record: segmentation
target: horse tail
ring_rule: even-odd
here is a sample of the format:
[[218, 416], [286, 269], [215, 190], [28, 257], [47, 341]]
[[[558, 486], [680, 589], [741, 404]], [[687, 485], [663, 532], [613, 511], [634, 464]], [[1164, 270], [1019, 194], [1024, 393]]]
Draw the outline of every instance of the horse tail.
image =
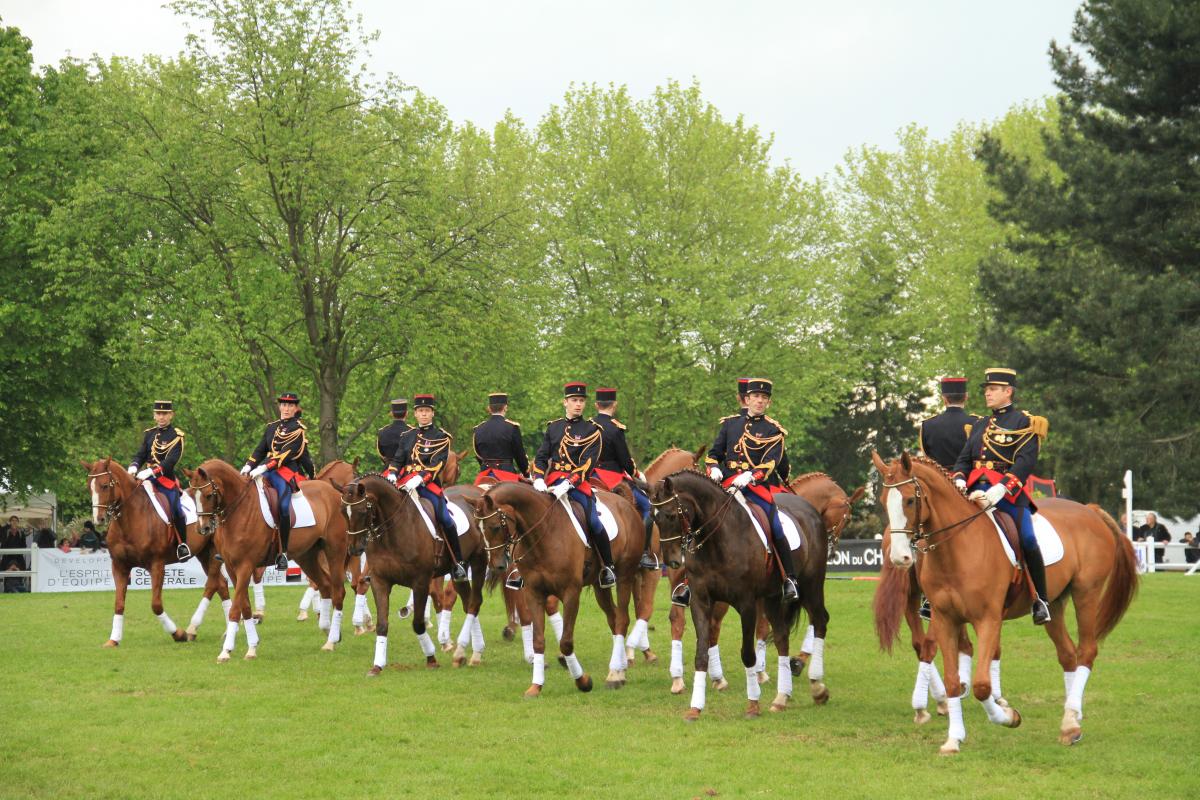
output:
[[873, 600], [875, 628], [881, 650], [891, 654], [894, 643], [899, 639], [900, 624], [910, 591], [912, 578], [910, 569], [900, 569], [894, 566], [885, 558], [882, 565], [880, 578]]
[[1115, 563], [1100, 604], [1097, 622], [1097, 639], [1101, 640], [1115, 628], [1129, 607], [1138, 589], [1138, 579], [1136, 559], [1131, 543], [1111, 516], [1102, 508], [1095, 504], [1087, 504], [1089, 508], [1099, 515], [1110, 530], [1114, 538], [1115, 552]]

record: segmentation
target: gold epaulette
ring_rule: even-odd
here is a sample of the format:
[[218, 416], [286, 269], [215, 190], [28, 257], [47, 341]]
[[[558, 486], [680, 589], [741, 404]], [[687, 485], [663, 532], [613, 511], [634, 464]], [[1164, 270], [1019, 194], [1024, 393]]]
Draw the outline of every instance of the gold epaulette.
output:
[[143, 430], [144, 434], [145, 433], [153, 431], [157, 429], [159, 427], [156, 425]]
[[1030, 420], [1030, 427], [1034, 434], [1038, 436], [1040, 440], [1044, 441], [1048, 434], [1048, 420], [1046, 417], [1027, 414]]
[[547, 421], [544, 426], [548, 427], [554, 424], [559, 421], [565, 419], [565, 417], [560, 417]]
[[297, 424], [300, 429], [306, 431], [307, 429], [303, 422], [298, 422]]
[[510, 419], [504, 418], [505, 422], [506, 422], [517, 427], [520, 427], [520, 423]]
[[785, 436], [787, 436], [788, 432], [779, 422], [768, 416], [764, 415], [764, 419], [776, 426], [780, 432]]
[[741, 416], [740, 412], [735, 414], [728, 415], [719, 419], [719, 422], [722, 423], [731, 419], [740, 417]]
[[181, 438], [185, 437], [186, 436], [185, 432], [181, 429], [175, 427], [175, 431], [177, 435]]
[[622, 423], [616, 419], [612, 419], [612, 423], [620, 430], [627, 430], [626, 426]]

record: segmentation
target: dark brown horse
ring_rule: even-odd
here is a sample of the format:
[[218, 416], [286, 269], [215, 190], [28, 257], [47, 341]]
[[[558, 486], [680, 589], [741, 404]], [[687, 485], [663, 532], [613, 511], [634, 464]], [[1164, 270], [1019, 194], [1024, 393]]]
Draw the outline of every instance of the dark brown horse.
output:
[[[741, 655], [747, 678], [747, 716], [758, 716], [760, 688], [755, 637], [760, 612], [768, 619], [779, 658], [779, 686], [773, 709], [785, 709], [790, 693], [789, 636], [803, 606], [823, 610], [823, 583], [805, 578], [809, 559], [820, 561], [822, 575], [826, 553], [821, 517], [805, 499], [785, 494], [776, 495], [776, 504], [796, 520], [805, 542], [796, 556], [801, 603], [785, 604], [782, 600], [780, 570], [773, 557], [769, 555], [737, 498], [707, 476], [688, 471], [671, 475], [656, 484], [652, 496], [664, 554], [669, 564], [685, 562], [692, 595], [690, 607], [697, 639], [692, 700], [685, 719], [698, 720], [704, 706], [710, 642], [710, 624], [716, 603], [725, 602], [738, 612], [742, 622]], [[823, 684], [817, 679], [813, 683], [813, 699], [822, 703], [829, 696]], [[829, 616], [813, 618], [819, 629]]]
[[[151, 578], [151, 608], [165, 630], [177, 642], [187, 641], [186, 633], [179, 629], [163, 608], [162, 593], [166, 565], [176, 563], [177, 534], [173, 525], [158, 517], [139, 480], [127, 473], [126, 469], [109, 456], [94, 462], [79, 461], [87, 472], [88, 487], [91, 497], [93, 523], [109, 525], [106, 541], [111, 560], [115, 586], [114, 614], [111, 634], [104, 647], [117, 647], [123, 639], [125, 601], [132, 570], [136, 567], [147, 569]], [[204, 550], [204, 541], [194, 523], [187, 527], [187, 544], [194, 554]], [[206, 570], [210, 562], [210, 553], [204, 552], [198, 557]], [[225, 589], [222, 596], [227, 597], [229, 592]]]
[[[428, 501], [422, 500], [422, 511], [407, 495], [380, 476], [368, 474], [344, 487], [340, 500], [349, 523], [354, 552], [366, 552], [370, 571], [370, 583], [378, 615], [375, 656], [367, 676], [378, 676], [387, 665], [388, 611], [392, 586], [407, 586], [412, 589], [416, 608], [424, 608], [432, 579], [450, 571], [452, 555], [434, 521], [437, 539], [430, 533], [428, 521], [436, 520]], [[486, 570], [486, 558], [479, 533], [471, 526], [460, 537], [464, 563], [471, 571], [470, 591], [463, 595], [463, 605], [468, 617], [463, 629], [474, 651], [469, 664], [480, 664], [484, 643], [478, 619]], [[430, 669], [438, 666], [433, 642], [427, 633], [424, 613], [413, 613], [412, 626]], [[456, 505], [470, 518], [470, 498], [479, 496], [478, 490], [468, 486], [452, 486], [445, 489], [446, 501]], [[462, 654], [456, 652], [454, 662], [458, 667], [466, 660], [464, 647]]]
[[[967, 734], [962, 719], [961, 696], [965, 690], [956, 671], [960, 630], [970, 623], [977, 634], [977, 655], [971, 687], [992, 722], [1015, 728], [1022, 721], [1015, 709], [998, 706], [992, 695], [989, 667], [999, 645], [1002, 620], [1029, 615], [1030, 593], [1022, 591], [1007, 609], [1004, 602], [1016, 575], [990, 519], [955, 487], [948, 473], [933, 461], [904, 454], [886, 465], [876, 453], [871, 458], [883, 478], [882, 502], [891, 528], [888, 556], [896, 567], [907, 569], [914, 567], [914, 547], [921, 557], [916, 562], [919, 582], [934, 609], [931, 626], [943, 655], [950, 721], [949, 735], [940, 752], [957, 753]], [[1100, 641], [1116, 626], [1131, 602], [1137, 587], [1136, 563], [1132, 547], [1109, 515], [1097, 506], [1052, 498], [1038, 502], [1038, 512], [1052, 524], [1062, 541], [1064, 558], [1045, 569], [1052, 619], [1046, 628], [1055, 645], [1067, 688], [1059, 740], [1072, 745], [1081, 738], [1082, 699]], [[1078, 646], [1070, 638], [1063, 619], [1067, 598], [1073, 602], [1078, 626]], [[903, 602], [903, 594], [896, 592], [896, 605]]]
[[610, 542], [617, 575], [617, 600], [613, 599], [611, 589], [598, 588], [600, 560], [579, 537], [562, 502], [521, 482], [493, 484], [476, 504], [476, 515], [486, 539], [493, 585], [515, 564], [520, 568], [533, 609], [533, 677], [525, 697], [539, 697], [545, 681], [545, 614], [547, 597], [554, 596], [562, 602], [563, 628], [559, 643], [560, 652], [578, 689], [589, 692], [593, 684], [574, 652], [574, 632], [583, 586], [593, 584], [598, 604], [604, 612], [614, 640], [606, 685], [615, 689], [625, 684], [626, 657], [625, 638], [629, 624], [628, 603], [636, 585], [645, 527], [633, 506], [606, 492], [596, 492], [597, 498], [608, 506], [617, 522], [618, 535]]
[[[240, 475], [232, 466], [218, 459], [211, 459], [198, 466], [193, 478], [199, 511], [213, 514], [218, 521], [214, 535], [216, 548], [235, 584], [234, 602], [228, 616], [224, 643], [217, 662], [228, 662], [235, 645], [238, 620], [243, 621], [248, 643], [246, 659], [256, 658], [259, 636], [249, 600], [249, 585], [255, 569], [269, 562], [278, 545], [277, 531], [263, 518], [256, 482]], [[332, 650], [339, 640], [345, 588], [340, 568], [346, 561], [346, 521], [341, 511], [339, 495], [332, 485], [324, 481], [306, 481], [300, 485], [300, 491], [312, 507], [316, 525], [293, 528], [289, 543], [289, 554], [307, 574], [315, 579], [323, 597], [330, 598], [332, 608], [328, 636], [322, 650]], [[339, 565], [339, 570], [331, 571], [327, 565]]]

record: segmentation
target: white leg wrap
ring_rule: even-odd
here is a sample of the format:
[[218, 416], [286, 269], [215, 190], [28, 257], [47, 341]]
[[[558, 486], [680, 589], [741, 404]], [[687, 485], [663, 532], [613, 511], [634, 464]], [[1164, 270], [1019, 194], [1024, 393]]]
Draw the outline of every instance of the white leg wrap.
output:
[[755, 670], [762, 673], [766, 668], [766, 652], [767, 644], [765, 640], [758, 639], [756, 642], [755, 653], [756, 651], [756, 661]]
[[521, 632], [523, 651], [524, 657], [527, 663], [532, 663], [534, 655], [533, 644], [533, 627], [531, 623], [530, 625], [521, 626]]
[[758, 671], [755, 666], [745, 668], [746, 680], [746, 690], [748, 700], [755, 701], [759, 700], [761, 695], [760, 685], [758, 679]]
[[972, 661], [971, 657], [963, 653], [959, 653], [958, 658], [958, 672], [960, 681], [963, 686], [963, 693], [965, 693], [971, 685]]
[[583, 669], [576, 654], [573, 653], [565, 657], [567, 667], [572, 679], [579, 679], [583, 674]]
[[815, 636], [815, 628], [810, 624], [807, 628], [805, 637], [801, 648], [801, 652], [811, 654], [813, 643]]
[[331, 622], [332, 600], [322, 596], [320, 599], [320, 610], [318, 624], [319, 630], [329, 630]]
[[912, 695], [912, 707], [915, 711], [927, 708], [930, 685], [930, 674], [932, 670], [932, 664], [925, 662], [919, 662], [917, 675]]
[[386, 636], [376, 635], [375, 652], [373, 664], [381, 669], [387, 667], [387, 658], [388, 640]]
[[422, 651], [423, 655], [427, 658], [434, 655], [436, 650], [435, 646], [431, 638], [429, 636], [427, 631], [418, 635], [418, 642]]
[[113, 617], [110, 639], [115, 642], [120, 642], [123, 636], [124, 620], [123, 614], [114, 614]]
[[545, 682], [545, 654], [534, 653], [533, 657], [532, 668], [532, 684], [539, 686], [543, 686]]
[[432, 598], [427, 596], [424, 613], [424, 618], [427, 623], [430, 621], [433, 608]]
[[165, 611], [163, 613], [156, 615], [165, 632], [172, 636], [177, 630], [177, 626]]
[[227, 620], [232, 607], [232, 598], [221, 601], [221, 605], [223, 613], [223, 617]]
[[682, 678], [684, 673], [683, 658], [683, 644], [681, 640], [671, 640], [671, 649], [669, 673], [672, 678]]
[[1069, 698], [1070, 693], [1076, 673], [1075, 671], [1063, 671], [1064, 687], [1064, 698]]
[[993, 696], [989, 695], [982, 702], [990, 722], [997, 724], [1006, 725], [1009, 720], [1009, 712], [998, 704]]
[[1066, 708], [1073, 709], [1082, 719], [1082, 707], [1083, 697], [1086, 685], [1090, 676], [1091, 671], [1088, 667], [1080, 666], [1076, 671], [1065, 704]]
[[331, 625], [328, 634], [327, 641], [331, 643], [338, 643], [341, 639], [341, 632], [344, 610], [338, 609], [332, 612]]
[[243, 625], [247, 641], [248, 648], [256, 648], [259, 643], [259, 635], [257, 631], [257, 623], [252, 619], [244, 619]]
[[196, 628], [201, 625], [205, 616], [210, 603], [210, 598], [202, 597], [189, 623], [189, 627]]
[[471, 635], [475, 618], [474, 614], [468, 614], [465, 619], [462, 627], [456, 641], [457, 645], [465, 649], [470, 645]]
[[708, 665], [708, 675], [714, 680], [719, 680], [724, 678], [723, 668], [721, 662], [719, 646], [715, 645], [708, 649], [709, 660]]
[[613, 635], [612, 655], [611, 653], [609, 668], [611, 670], [622, 670], [627, 669], [626, 655], [625, 650], [625, 636], [619, 635]]
[[696, 671], [694, 674], [692, 695], [690, 703], [692, 708], [701, 709], [705, 708], [707, 674], [704, 672]]
[[790, 666], [790, 658], [787, 656], [779, 656], [777, 660], [777, 688], [779, 693], [786, 695], [790, 697], [792, 693], [793, 685], [793, 678]]
[[411, 589], [406, 602], [405, 607], [411, 610], [414, 608], [414, 593]]
[[649, 649], [650, 645], [648, 634], [648, 621], [643, 619], [636, 619], [633, 629], [627, 640], [627, 645], [641, 651]]
[[807, 668], [808, 672], [808, 677], [810, 681], [819, 681], [823, 679], [824, 675], [824, 652], [825, 640], [821, 638], [814, 638], [813, 643], [812, 655]]
[[482, 653], [485, 647], [485, 643], [482, 626], [477, 616], [474, 618], [471, 633], [471, 642], [472, 650], [477, 653]]
[[548, 618], [549, 624], [553, 631], [557, 641], [561, 641], [563, 632], [563, 618], [561, 612], [557, 612]]
[[300, 601], [298, 611], [307, 611], [310, 607], [315, 599], [319, 597], [318, 591], [310, 586], [306, 588]]
[[947, 696], [946, 688], [936, 664], [932, 662], [929, 665], [930, 693], [935, 701], [939, 703], [945, 701]]
[[451, 639], [452, 611], [448, 610], [438, 612], [437, 636], [439, 643], [448, 643]]
[[256, 609], [259, 613], [263, 613], [265, 610], [265, 592], [263, 583], [252, 583], [254, 596], [254, 601]]
[[368, 612], [368, 607], [366, 595], [355, 595], [354, 610], [352, 616], [352, 624], [356, 627], [362, 627], [365, 623]]
[[962, 704], [962, 697], [948, 697], [949, 717], [949, 729], [948, 736], [961, 742], [966, 739], [966, 729], [963, 721]]
[[223, 649], [228, 652], [232, 652], [236, 645], [236, 637], [238, 629], [238, 623], [234, 621], [227, 621]]
[[991, 687], [991, 697], [998, 700], [1002, 697], [1001, 684], [1000, 662], [998, 658], [990, 661], [989, 672]]

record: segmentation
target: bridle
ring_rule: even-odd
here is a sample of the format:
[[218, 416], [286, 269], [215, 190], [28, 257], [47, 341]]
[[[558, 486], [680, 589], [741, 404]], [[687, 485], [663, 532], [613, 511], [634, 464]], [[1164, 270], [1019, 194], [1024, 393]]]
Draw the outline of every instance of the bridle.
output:
[[379, 525], [376, 521], [376, 505], [372, 500], [370, 495], [365, 492], [359, 500], [348, 501], [341, 497], [342, 505], [347, 509], [351, 509], [359, 505], [365, 504], [365, 527], [355, 530], [347, 530], [347, 536], [357, 536], [365, 534], [368, 542], [378, 538], [381, 534], [379, 530]]
[[[213, 517], [217, 518], [210, 524], [203, 524], [199, 526], [199, 533], [203, 536], [209, 536], [215, 533], [216, 526], [225, 519], [226, 513], [221, 492], [214, 479], [210, 478], [206, 484], [189, 486], [189, 490], [197, 492], [201, 497], [214, 498], [213, 511], [203, 511], [197, 510], [197, 516], [202, 519], [206, 517]], [[203, 494], [204, 490], [210, 488], [214, 490], [207, 495]]]
[[883, 482], [882, 486], [886, 490], [912, 484], [914, 493], [914, 527], [896, 528], [889, 526], [889, 534], [901, 533], [910, 539], [914, 549], [923, 554], [934, 550], [945, 543], [955, 535], [958, 530], [936, 542], [931, 539], [936, 535], [960, 527], [986, 513], [988, 509], [983, 509], [951, 524], [931, 531], [926, 531], [922, 522], [921, 505], [925, 497], [922, 491], [922, 485], [913, 474], [908, 479], [893, 483]]
[[[540, 518], [523, 532], [518, 534], [514, 532], [515, 525], [509, 525], [511, 519], [499, 504], [491, 514], [481, 515], [473, 513], [474, 518], [480, 522], [478, 526], [483, 540], [484, 550], [489, 553], [502, 548], [508, 564], [516, 565], [531, 553], [534, 547], [540, 541], [541, 535], [525, 546], [525, 552], [518, 557], [515, 553], [516, 546], [522, 543], [541, 527], [555, 507], [559, 505], [559, 500], [554, 499]], [[498, 526], [504, 534], [504, 538], [498, 545], [489, 545], [483, 522], [497, 516], [501, 517]]]
[[[113, 500], [106, 504], [102, 505], [94, 503], [92, 505], [93, 510], [100, 508], [105, 508], [106, 519], [118, 519], [121, 514], [123, 498], [119, 496], [115, 496]], [[89, 479], [98, 478], [107, 475], [109, 479], [107, 483], [101, 484], [98, 488], [111, 489], [117, 486], [117, 481], [110, 468], [102, 472], [88, 474]]]
[[[657, 509], [674, 502], [680, 521], [680, 536], [662, 538], [660, 532], [660, 543], [681, 540], [681, 546], [685, 553], [696, 553], [705, 545], [717, 529], [717, 525], [721, 522], [734, 501], [734, 496], [731, 492], [725, 501], [715, 514], [693, 530], [691, 520], [685, 510], [677, 491], [673, 491], [671, 496], [660, 502], [651, 501], [651, 505]], [[658, 517], [657, 510], [654, 517]]]

